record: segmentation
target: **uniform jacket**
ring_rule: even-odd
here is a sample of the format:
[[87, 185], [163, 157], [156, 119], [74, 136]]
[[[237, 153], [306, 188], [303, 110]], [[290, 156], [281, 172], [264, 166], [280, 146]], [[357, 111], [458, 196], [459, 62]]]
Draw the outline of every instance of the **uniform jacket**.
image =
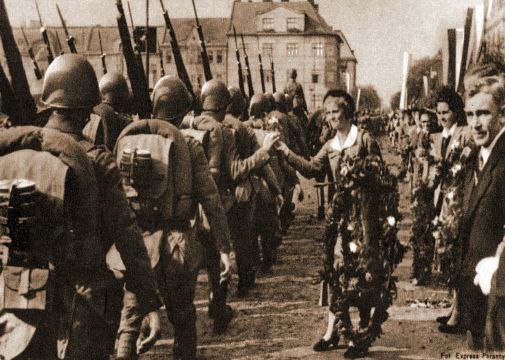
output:
[[495, 145], [483, 169], [478, 177], [478, 181], [475, 185], [475, 172], [477, 168], [478, 150], [471, 156], [465, 171], [464, 206], [464, 212], [462, 220], [460, 233], [463, 246], [463, 274], [473, 279], [475, 272], [475, 267], [480, 260], [486, 257], [494, 255], [498, 245], [503, 239], [505, 220], [505, 136], [502, 135]]
[[188, 146], [190, 155], [193, 175], [193, 200], [197, 203], [201, 204], [210, 225], [210, 230], [212, 234], [210, 238], [216, 241], [217, 248], [224, 253], [229, 253], [230, 249], [230, 233], [225, 212], [223, 207], [217, 187], [211, 174], [206, 156], [202, 145], [196, 140], [189, 136], [185, 137]]
[[157, 310], [161, 304], [154, 276], [140, 230], [136, 224], [134, 216], [121, 186], [121, 177], [112, 154], [102, 146], [95, 146], [87, 141], [82, 135], [65, 128], [65, 123], [60, 123], [57, 119], [49, 122], [47, 126], [66, 133], [71, 136], [82, 145], [93, 165], [99, 189], [99, 224], [104, 254], [114, 242], [126, 268], [126, 285], [130, 291], [136, 294], [139, 299], [144, 299], [142, 303], [146, 305], [145, 312]]

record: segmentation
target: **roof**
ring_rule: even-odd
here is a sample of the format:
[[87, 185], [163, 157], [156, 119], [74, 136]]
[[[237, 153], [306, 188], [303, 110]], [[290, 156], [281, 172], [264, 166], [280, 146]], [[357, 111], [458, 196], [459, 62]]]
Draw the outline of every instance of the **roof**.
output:
[[[300, 2], [247, 2], [235, 1], [233, 4], [231, 19], [236, 28], [237, 32], [245, 35], [257, 33], [256, 25], [255, 21], [251, 21], [251, 17], [265, 13], [280, 7], [296, 12], [305, 14], [306, 18], [306, 22], [305, 33], [329, 34], [334, 35], [336, 34], [333, 30], [320, 15], [313, 5], [306, 1]], [[232, 31], [231, 25], [228, 29], [229, 33]]]
[[[78, 53], [100, 53], [100, 47], [98, 35], [98, 30], [100, 32], [104, 52], [110, 54], [118, 52], [120, 39], [118, 30], [116, 26], [81, 26], [77, 27], [68, 27], [69, 32], [75, 39]], [[219, 45], [226, 46], [227, 42], [227, 38], [226, 33], [229, 26], [229, 18], [199, 18], [202, 27], [207, 45]], [[189, 38], [196, 26], [194, 18], [174, 18], [172, 21], [176, 34], [178, 42], [184, 42]], [[47, 28], [53, 51], [56, 54], [60, 52], [55, 34], [57, 33], [64, 51], [68, 53], [68, 48], [66, 44], [66, 37], [62, 27], [48, 27]], [[41, 48], [45, 48], [41, 37], [39, 28], [24, 28], [29, 44], [33, 47], [35, 54], [39, 52]], [[22, 34], [21, 28], [13, 28], [14, 36], [18, 44], [19, 49], [23, 55], [28, 56], [28, 48]], [[168, 32], [164, 37], [165, 26], [156, 26], [157, 30], [157, 39], [160, 44], [169, 42]]]
[[343, 42], [342, 41], [340, 52], [340, 56], [342, 60], [349, 60], [358, 62], [353, 51], [347, 39], [344, 34], [341, 30], [335, 30], [335, 32], [339, 35]]

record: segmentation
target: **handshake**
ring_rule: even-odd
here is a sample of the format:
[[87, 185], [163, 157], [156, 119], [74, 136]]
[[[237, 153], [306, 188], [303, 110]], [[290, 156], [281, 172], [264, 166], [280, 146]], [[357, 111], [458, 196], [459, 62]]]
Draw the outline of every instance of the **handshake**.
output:
[[285, 143], [280, 140], [280, 134], [277, 132], [267, 132], [262, 141], [261, 144], [262, 149], [269, 151], [273, 148], [278, 151], [285, 154], [287, 156], [289, 152], [289, 149]]

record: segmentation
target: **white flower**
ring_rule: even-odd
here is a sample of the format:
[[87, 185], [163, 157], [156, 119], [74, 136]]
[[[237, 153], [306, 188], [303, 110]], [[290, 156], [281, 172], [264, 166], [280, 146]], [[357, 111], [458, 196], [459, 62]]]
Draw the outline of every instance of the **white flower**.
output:
[[454, 191], [452, 191], [447, 194], [447, 198], [452, 201], [453, 200], [455, 196]]
[[440, 239], [440, 233], [437, 229], [437, 231], [433, 231], [432, 234], [435, 239]]
[[357, 245], [354, 241], [349, 243], [349, 248], [351, 252], [352, 253], [356, 253], [358, 249], [358, 246]]
[[349, 170], [347, 166], [343, 166], [340, 171], [340, 175], [342, 176], [346, 176], [348, 174]]
[[457, 149], [460, 145], [460, 142], [458, 141], [454, 141], [451, 147], [452, 151], [453, 150]]
[[452, 171], [453, 176], [455, 176], [461, 171], [462, 167], [460, 163], [455, 164], [451, 169], [451, 173]]
[[354, 229], [355, 229], [353, 224], [348, 224], [347, 229], [349, 231], [354, 231]]
[[395, 217], [391, 216], [389, 216], [388, 215], [387, 220], [388, 225], [392, 227], [395, 226], [396, 222], [396, 221]]

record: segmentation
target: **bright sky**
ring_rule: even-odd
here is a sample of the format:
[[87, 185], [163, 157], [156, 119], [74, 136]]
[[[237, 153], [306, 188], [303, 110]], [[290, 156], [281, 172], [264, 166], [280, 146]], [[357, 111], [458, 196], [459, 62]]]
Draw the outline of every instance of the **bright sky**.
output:
[[[388, 104], [390, 96], [401, 88], [402, 55], [404, 51], [409, 51], [414, 59], [435, 54], [438, 49], [446, 45], [446, 29], [450, 27], [463, 27], [467, 6], [482, 3], [483, 0], [316, 0], [320, 7], [320, 12], [329, 24], [343, 31], [355, 52], [358, 60], [358, 84], [373, 84], [383, 98], [384, 103]], [[114, 25], [117, 12], [114, 0], [58, 0], [59, 5], [69, 25]], [[17, 26], [27, 21], [37, 19], [34, 0], [5, 0], [12, 24]], [[231, 15], [232, 0], [195, 0], [200, 17], [226, 17]], [[193, 15], [191, 0], [163, 0], [172, 17], [189, 17]], [[43, 19], [48, 25], [59, 25], [55, 7], [56, 0], [38, 0]], [[130, 0], [135, 23], [145, 23], [145, 0]], [[151, 24], [163, 24], [160, 8], [159, 0], [150, 0]], [[126, 0], [122, 1], [126, 9]]]

